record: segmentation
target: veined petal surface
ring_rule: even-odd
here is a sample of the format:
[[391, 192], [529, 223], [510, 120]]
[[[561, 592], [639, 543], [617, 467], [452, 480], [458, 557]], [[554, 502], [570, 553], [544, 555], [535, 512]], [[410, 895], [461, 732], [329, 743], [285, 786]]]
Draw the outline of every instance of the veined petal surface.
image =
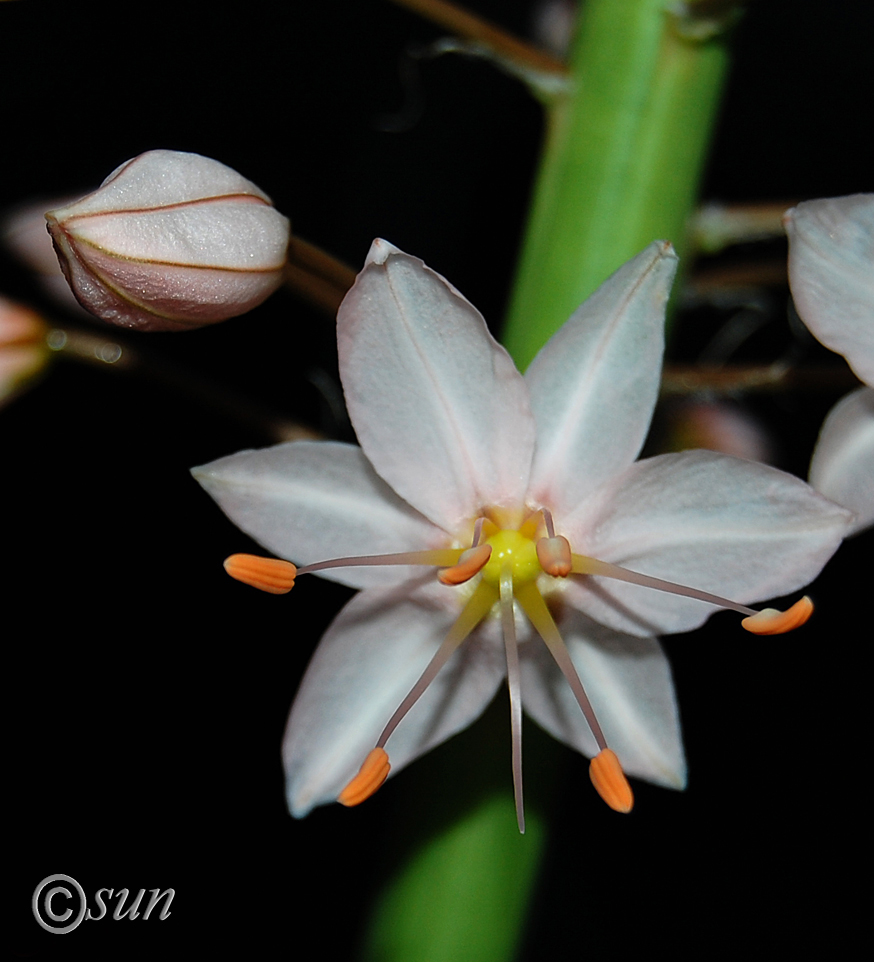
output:
[[[340, 557], [448, 547], [448, 537], [398, 497], [374, 471], [359, 447], [337, 442], [294, 441], [259, 450], [244, 451], [192, 469], [192, 474], [236, 525], [274, 554], [301, 565]], [[398, 583], [420, 575], [423, 570], [407, 566], [369, 567], [326, 569], [319, 575], [356, 588]]]
[[255, 184], [220, 162], [194, 153], [158, 149], [143, 153], [122, 164], [109, 174], [97, 190], [56, 212], [63, 217], [68, 208], [74, 208], [77, 215], [102, 213], [108, 210], [136, 210], [190, 203], [197, 199], [249, 195], [270, 204], [270, 198]]
[[[559, 624], [568, 650], [610, 746], [617, 754], [626, 773], [676, 790], [685, 787], [686, 771], [676, 700], [668, 661], [656, 639], [635, 637], [612, 631], [567, 608]], [[520, 649], [524, 708], [529, 715], [554, 737], [591, 758], [599, 750], [573, 693], [544, 645], [534, 642]]]
[[474, 518], [487, 505], [521, 506], [527, 485], [534, 442], [534, 427], [524, 383], [508, 354], [490, 335], [479, 312], [450, 285], [420, 261], [379, 240], [374, 242], [366, 265], [340, 307], [338, 315], [338, 345], [341, 375], [350, 416], [361, 445], [376, 470], [403, 498], [446, 531], [457, 532], [460, 522]]
[[851, 533], [856, 533], [874, 524], [874, 389], [863, 387], [849, 394], [836, 404], [824, 422], [814, 452], [810, 468], [810, 483], [817, 491], [857, 514]]
[[[441, 589], [449, 604], [442, 602], [438, 586], [411, 592], [407, 585], [392, 589], [376, 589], [359, 594], [345, 606], [322, 639], [304, 677], [289, 718], [283, 748], [289, 806], [294, 816], [303, 818], [314, 806], [335, 800], [375, 744], [388, 720], [423, 672], [459, 612], [451, 589]], [[475, 633], [458, 649], [391, 736], [386, 746], [394, 774], [419, 756], [475, 721], [491, 700], [506, 671], [501, 646], [494, 632]]]
[[[798, 478], [764, 465], [708, 451], [690, 451], [642, 460], [599, 490], [571, 516], [561, 519], [561, 526], [576, 551], [648, 575], [720, 595], [745, 604], [781, 596], [808, 584], [819, 572], [846, 534], [853, 515], [820, 495]], [[639, 635], [686, 631], [701, 625], [714, 610], [707, 603], [601, 577], [570, 577], [564, 597], [577, 608], [609, 627]]]
[[658, 393], [664, 345], [665, 309], [678, 257], [667, 242], [654, 242], [605, 281], [541, 350], [525, 374], [537, 429], [537, 445], [532, 473], [531, 498], [558, 511], [568, 511], [605, 480], [625, 469], [636, 457], [647, 433]]
[[820, 341], [832, 350], [843, 355], [858, 376], [870, 386], [874, 386], [874, 194], [858, 194], [850, 196], [816, 200], [800, 204], [785, 215], [785, 223], [790, 242], [789, 273], [791, 291], [800, 317]]

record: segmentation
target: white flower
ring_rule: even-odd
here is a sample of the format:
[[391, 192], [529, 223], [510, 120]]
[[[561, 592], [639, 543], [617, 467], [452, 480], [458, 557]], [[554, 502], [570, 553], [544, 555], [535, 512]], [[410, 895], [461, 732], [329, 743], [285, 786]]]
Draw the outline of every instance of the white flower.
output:
[[[656, 242], [614, 274], [572, 317], [521, 376], [471, 304], [423, 263], [378, 239], [337, 317], [340, 367], [349, 412], [362, 447], [330, 442], [297, 442], [225, 457], [193, 472], [232, 520], [271, 551], [361, 591], [339, 614], [318, 646], [291, 711], [284, 746], [289, 805], [296, 817], [332, 799], [355, 804], [378, 787], [388, 770], [387, 749], [395, 771], [475, 720], [507, 676], [510, 694], [517, 810], [521, 816], [521, 707], [556, 737], [595, 759], [592, 781], [611, 806], [627, 811], [632, 796], [609, 745], [627, 772], [674, 789], [684, 787], [685, 766], [670, 670], [654, 634], [690, 630], [708, 618], [714, 602], [753, 616], [753, 609], [690, 589], [671, 594], [664, 578], [747, 600], [784, 594], [810, 581], [838, 546], [849, 516], [799, 480], [763, 465], [699, 450], [633, 462], [646, 436], [659, 385], [665, 304], [677, 261], [669, 245]], [[231, 574], [270, 590], [289, 590], [295, 569], [279, 560], [262, 568], [250, 557], [229, 559]], [[783, 617], [772, 612], [746, 619], [752, 630], [780, 630]], [[440, 580], [416, 564], [444, 567]]]
[[76, 298], [86, 310], [111, 323], [140, 330], [183, 330], [220, 321], [246, 312], [259, 304], [281, 284], [289, 239], [289, 220], [275, 210], [266, 194], [235, 171], [217, 161], [196, 154], [155, 149], [123, 163], [91, 194], [45, 215], [62, 269]]
[[848, 394], [827, 414], [810, 466], [810, 483], [824, 495], [856, 512], [855, 533], [874, 524], [874, 193], [804, 202], [786, 213], [785, 222], [790, 243], [789, 264], [790, 285], [799, 316], [824, 345], [843, 355], [859, 378], [867, 385]]

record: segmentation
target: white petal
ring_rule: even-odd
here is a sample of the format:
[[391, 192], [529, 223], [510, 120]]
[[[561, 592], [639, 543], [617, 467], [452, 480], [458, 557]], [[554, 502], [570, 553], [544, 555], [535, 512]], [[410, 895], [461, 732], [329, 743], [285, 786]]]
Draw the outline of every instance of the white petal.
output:
[[376, 470], [405, 500], [447, 531], [457, 531], [460, 523], [476, 515], [484, 505], [522, 503], [529, 475], [534, 428], [523, 380], [505, 351], [490, 335], [480, 314], [449, 284], [420, 261], [376, 240], [366, 265], [338, 312], [338, 343], [341, 373], [350, 415], [361, 445]]
[[790, 286], [799, 315], [819, 340], [832, 350], [844, 355], [856, 374], [868, 384], [874, 386], [874, 194], [858, 194], [849, 196], [805, 202], [786, 213], [785, 222], [790, 241], [789, 270]]
[[844, 397], [831, 411], [823, 424], [810, 467], [810, 483], [815, 489], [834, 501], [853, 511], [857, 516], [852, 531], [857, 532], [874, 524], [874, 389], [862, 388]]
[[[194, 476], [235, 524], [274, 554], [302, 565], [340, 557], [425, 549], [447, 546], [446, 536], [406, 504], [377, 476], [358, 447], [341, 443], [297, 441], [259, 450], [242, 451], [191, 470]], [[321, 576], [355, 587], [394, 584], [421, 574], [423, 569], [406, 566], [334, 568], [320, 572]]]
[[[448, 607], [435, 597], [437, 589], [409, 594], [409, 585], [391, 589], [376, 589], [359, 594], [342, 610], [323, 638], [305, 674], [290, 715], [283, 748], [289, 806], [295, 817], [303, 817], [315, 806], [334, 801], [373, 748], [386, 723], [422, 673], [448, 631], [458, 612], [453, 589], [441, 589], [453, 595], [453, 603]], [[394, 774], [420, 755], [470, 724], [489, 704], [505, 671], [500, 649], [493, 638], [472, 636], [461, 646], [389, 738], [386, 747]]]
[[664, 242], [655, 242], [611, 276], [572, 316], [535, 358], [525, 374], [537, 427], [537, 445], [532, 473], [531, 497], [559, 511], [568, 511], [606, 479], [625, 469], [636, 457], [647, 433], [658, 391], [664, 344], [665, 307], [678, 260], [672, 248]]
[[63, 229], [77, 245], [77, 253], [97, 270], [101, 270], [109, 258], [129, 259], [151, 264], [198, 268], [218, 268], [250, 273], [276, 271], [284, 266], [288, 241], [288, 223], [286, 218], [270, 206], [250, 195], [213, 198], [181, 205], [138, 211], [116, 210], [84, 216], [70, 215], [63, 223]]
[[220, 162], [198, 154], [160, 149], [143, 153], [122, 164], [108, 176], [96, 191], [54, 212], [61, 220], [71, 211], [78, 215], [90, 214], [121, 210], [139, 210], [191, 202], [198, 199], [238, 195], [249, 195], [270, 203], [270, 198], [253, 183]]
[[[626, 773], [664, 786], [678, 789], [685, 787], [686, 771], [676, 700], [668, 662], [657, 639], [634, 637], [606, 629], [569, 608], [560, 625], [566, 645], [610, 747], [616, 752]], [[569, 685], [543, 645], [535, 641], [521, 647], [524, 709], [553, 736], [591, 758], [598, 751], [597, 745]]]
[[[677, 454], [668, 454], [638, 462], [613, 482], [603, 486], [574, 516], [560, 521], [563, 532], [569, 537], [575, 552], [611, 562], [641, 573], [717, 594], [743, 604], [784, 595], [809, 584], [836, 550], [852, 517], [799, 479], [765, 465], [707, 451], [690, 451]], [[703, 602], [605, 578], [569, 578], [565, 595], [569, 602], [603, 624], [638, 635], [687, 631], [702, 624], [714, 609]]]

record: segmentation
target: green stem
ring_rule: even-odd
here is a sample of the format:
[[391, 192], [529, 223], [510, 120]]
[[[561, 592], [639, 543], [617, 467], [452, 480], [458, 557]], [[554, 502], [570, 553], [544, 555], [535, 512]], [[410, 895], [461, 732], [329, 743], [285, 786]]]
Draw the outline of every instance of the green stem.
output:
[[[721, 24], [688, 13], [683, 21], [667, 11], [667, 0], [587, 0], [572, 60], [569, 88], [549, 101], [548, 134], [504, 342], [521, 369], [576, 308], [608, 275], [655, 238], [667, 238], [682, 247], [728, 62]], [[515, 957], [546, 839], [542, 803], [530, 807], [526, 836], [518, 835], [513, 812], [509, 751], [500, 751], [501, 737], [490, 730], [496, 717], [493, 708], [468, 731], [418, 764], [421, 777], [406, 792], [425, 792], [406, 801], [417, 822], [407, 856], [394, 866], [381, 889], [366, 938], [364, 958], [370, 962], [504, 962]], [[560, 748], [526, 752], [526, 784], [546, 789], [558, 773]], [[689, 10], [733, 8], [730, 0], [702, 0], [684, 5]], [[529, 779], [537, 757], [551, 760], [551, 774]], [[691, 38], [689, 30], [715, 28], [710, 38]], [[527, 728], [526, 747], [541, 736]], [[441, 796], [451, 786], [451, 799]]]
[[398, 812], [392, 819], [391, 863], [379, 888], [363, 947], [362, 962], [503, 962], [515, 958], [528, 916], [528, 908], [545, 847], [546, 833], [542, 813], [544, 795], [553, 792], [561, 747], [542, 731], [532, 727], [525, 732], [526, 834], [518, 832], [513, 797], [508, 708], [505, 698], [498, 698], [475, 724], [417, 763], [415, 777], [400, 776], [396, 785]]
[[669, 239], [682, 253], [728, 64], [727, 42], [720, 23], [670, 14], [666, 0], [587, 0], [572, 55], [569, 89], [556, 97], [549, 108], [547, 137], [503, 341], [523, 369], [546, 341], [601, 282], [654, 239]]

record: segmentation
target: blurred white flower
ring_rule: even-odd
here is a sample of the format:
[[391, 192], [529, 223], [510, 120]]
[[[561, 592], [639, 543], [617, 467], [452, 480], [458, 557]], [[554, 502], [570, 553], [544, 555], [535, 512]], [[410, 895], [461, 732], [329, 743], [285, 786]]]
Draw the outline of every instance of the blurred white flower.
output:
[[858, 377], [867, 385], [850, 393], [831, 410], [823, 424], [810, 466], [809, 482], [824, 495], [856, 512], [855, 533], [874, 524], [874, 194], [859, 194], [805, 202], [785, 213], [785, 223], [789, 239], [789, 282], [799, 316], [823, 345], [843, 355]]

